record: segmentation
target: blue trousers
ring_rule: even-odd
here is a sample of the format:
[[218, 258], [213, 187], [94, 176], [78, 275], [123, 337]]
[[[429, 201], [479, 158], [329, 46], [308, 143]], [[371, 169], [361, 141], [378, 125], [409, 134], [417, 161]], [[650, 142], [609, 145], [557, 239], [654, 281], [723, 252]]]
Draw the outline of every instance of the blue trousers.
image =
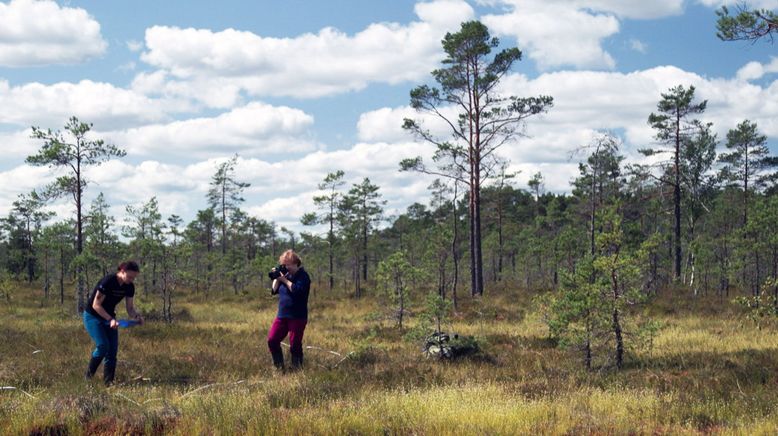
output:
[[95, 348], [92, 354], [92, 358], [105, 359], [105, 366], [109, 366], [116, 367], [118, 348], [118, 329], [113, 329], [100, 317], [92, 315], [88, 311], [84, 311], [83, 316], [84, 324], [87, 331], [95, 343]]

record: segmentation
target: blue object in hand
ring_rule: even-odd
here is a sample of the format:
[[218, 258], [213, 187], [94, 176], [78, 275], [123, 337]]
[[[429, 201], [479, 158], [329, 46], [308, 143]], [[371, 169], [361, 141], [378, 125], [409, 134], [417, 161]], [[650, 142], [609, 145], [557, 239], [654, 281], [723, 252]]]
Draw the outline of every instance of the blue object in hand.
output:
[[136, 320], [120, 319], [118, 322], [120, 328], [126, 328], [133, 327], [140, 324], [140, 322]]
[[[128, 328], [133, 327], [140, 324], [140, 322], [136, 320], [122, 319], [118, 319], [120, 320], [117, 320], [119, 328]], [[110, 321], [104, 321], [104, 324], [109, 325], [110, 325]]]

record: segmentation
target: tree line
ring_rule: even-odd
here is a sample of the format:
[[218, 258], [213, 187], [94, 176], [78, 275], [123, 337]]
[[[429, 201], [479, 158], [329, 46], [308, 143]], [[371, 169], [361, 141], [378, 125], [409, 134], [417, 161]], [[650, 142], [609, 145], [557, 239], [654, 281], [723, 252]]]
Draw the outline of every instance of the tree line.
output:
[[[491, 53], [500, 43], [481, 22], [464, 22], [459, 32], [447, 34], [442, 42], [446, 57], [441, 68], [432, 72], [436, 85], [422, 85], [410, 91], [410, 104], [418, 113], [440, 118], [451, 129], [448, 135], [438, 136], [425, 128], [423, 118], [404, 120], [403, 128], [436, 148], [431, 163], [419, 157], [398, 162], [398, 171], [414, 171], [431, 176], [429, 204], [414, 203], [396, 217], [387, 217], [380, 187], [367, 178], [348, 186], [346, 172], [336, 169], [324, 177], [313, 200], [316, 208], [300, 218], [310, 230], [295, 232], [243, 211], [243, 192], [250, 184], [236, 179], [237, 155], [215, 167], [206, 198], [208, 206], [186, 224], [178, 215], [162, 216], [156, 196], [126, 208], [127, 223], [118, 228], [102, 193], [86, 206], [84, 168], [127, 155], [125, 151], [104, 141], [88, 139], [92, 125], [72, 117], [61, 132], [33, 127], [33, 137], [44, 142], [37, 153], [26, 158], [29, 164], [65, 169], [66, 175], [33, 192], [20, 195], [0, 225], [0, 263], [5, 280], [23, 280], [41, 287], [46, 300], [56, 293], [61, 305], [72, 296], [77, 311], [82, 311], [87, 288], [124, 258], [136, 258], [142, 266], [141, 295], [162, 299], [161, 316], [171, 322], [173, 295], [186, 291], [207, 297], [224, 292], [242, 293], [254, 288], [286, 247], [301, 252], [314, 280], [314, 293], [348, 293], [357, 299], [370, 292], [388, 293], [397, 304], [400, 326], [409, 294], [431, 292], [456, 308], [461, 293], [482, 297], [510, 286], [530, 290], [554, 290], [549, 324], [560, 339], [572, 335], [590, 361], [599, 328], [616, 338], [615, 359], [620, 366], [623, 354], [622, 332], [627, 305], [660, 293], [770, 296], [773, 309], [778, 313], [778, 158], [770, 155], [767, 139], [755, 122], [745, 119], [719, 139], [704, 117], [708, 102], [698, 100], [694, 86], [677, 85], [660, 94], [656, 108], [645, 115], [656, 139], [640, 150], [651, 164], [626, 164], [620, 136], [603, 130], [576, 150], [580, 163], [569, 193], [556, 194], [545, 191], [543, 173], [533, 174], [526, 187], [519, 186], [497, 149], [514, 146], [529, 119], [554, 108], [552, 96], [511, 97], [498, 93], [500, 80], [522, 56], [517, 47]], [[55, 219], [45, 205], [61, 196], [70, 199], [75, 210], [73, 218]]]

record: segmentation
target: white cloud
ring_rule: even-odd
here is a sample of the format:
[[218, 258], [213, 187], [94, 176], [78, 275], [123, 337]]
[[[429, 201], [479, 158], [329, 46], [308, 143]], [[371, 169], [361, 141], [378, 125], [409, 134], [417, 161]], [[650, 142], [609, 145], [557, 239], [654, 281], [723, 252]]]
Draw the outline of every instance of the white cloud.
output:
[[0, 107], [0, 123], [5, 123], [24, 126], [34, 125], [45, 128], [57, 129], [64, 125], [68, 118], [75, 115], [83, 121], [94, 123], [98, 128], [110, 128], [114, 126], [140, 123], [164, 119], [167, 111], [176, 108], [174, 104], [164, 101], [154, 100], [130, 90], [119, 88], [111, 84], [83, 80], [78, 83], [61, 82], [50, 85], [38, 83], [30, 83], [14, 87], [10, 86], [9, 81], [0, 80], [0, 99], [3, 103]]
[[[530, 119], [526, 125], [527, 136], [499, 148], [499, 154], [510, 160], [512, 169], [521, 171], [527, 178], [539, 170], [547, 179], [547, 189], [557, 192], [569, 191], [569, 181], [577, 175], [577, 162], [584, 158], [574, 151], [590, 142], [596, 131], [609, 130], [624, 136], [625, 142], [622, 152], [630, 162], [644, 160], [636, 150], [653, 144], [655, 132], [647, 123], [649, 114], [656, 111], [661, 95], [676, 85], [696, 86], [696, 101], [708, 100], [707, 111], [698, 118], [713, 122], [715, 131], [722, 139], [727, 131], [746, 118], [756, 122], [762, 132], [773, 138], [778, 135], [778, 80], [764, 87], [753, 84], [745, 84], [739, 79], [711, 79], [673, 67], [666, 66], [630, 73], [583, 71], [569, 71], [543, 74], [533, 80], [519, 74], [512, 74], [504, 78], [501, 90], [504, 94], [523, 96], [546, 94], [554, 97], [554, 107], [546, 114]], [[360, 137], [378, 141], [403, 141], [400, 126], [403, 118], [414, 111], [407, 107], [377, 109], [362, 115], [359, 125]], [[434, 131], [439, 134], [447, 134], [446, 128], [442, 127]]]
[[[517, 38], [519, 47], [544, 70], [567, 66], [584, 69], [613, 69], [617, 62], [602, 46], [603, 41], [619, 32], [621, 19], [653, 19], [683, 13], [683, 0], [634, 1], [612, 0], [491, 0], [484, 3], [509, 8], [505, 13], [485, 15], [482, 20], [497, 36], [509, 36]], [[642, 42], [633, 40], [630, 45], [633, 50], [644, 52], [645, 46]]]
[[[440, 137], [452, 134], [449, 126], [439, 117], [419, 112], [408, 106], [396, 108], [383, 108], [361, 114], [357, 124], [358, 138], [363, 141], [370, 142], [403, 142], [413, 139], [413, 134], [403, 129], [402, 126], [405, 118], [413, 119], [425, 129]], [[457, 115], [453, 108], [443, 108], [441, 112], [451, 119], [455, 119]]]
[[108, 46], [100, 34], [100, 24], [96, 21], [84, 10], [79, 8], [61, 7], [54, 1], [20, 0], [13, 0], [9, 3], [0, 3], [0, 66], [18, 67], [53, 64], [69, 64], [82, 62], [90, 58], [102, 55]]
[[[415, 201], [426, 202], [428, 196], [427, 188], [431, 180], [413, 173], [398, 172], [399, 162], [403, 159], [420, 155], [429, 160], [433, 151], [432, 146], [410, 142], [390, 143], [358, 143], [348, 150], [322, 151], [310, 154], [298, 160], [281, 162], [269, 166], [265, 163], [254, 161], [245, 164], [256, 168], [253, 173], [265, 175], [263, 179], [256, 182], [257, 189], [268, 200], [248, 209], [252, 214], [291, 228], [300, 229], [299, 221], [304, 213], [315, 211], [312, 200], [313, 196], [322, 194], [316, 190], [318, 185], [328, 173], [343, 169], [347, 184], [342, 188], [346, 191], [354, 184], [361, 183], [363, 179], [369, 178], [372, 184], [379, 186], [379, 191], [382, 197], [387, 203], [385, 211], [386, 215], [393, 215], [403, 212], [407, 206]], [[295, 177], [288, 177], [288, 168], [295, 168]], [[273, 191], [280, 191], [286, 194], [273, 196]], [[264, 171], [256, 171], [257, 166]]]
[[535, 174], [540, 173], [543, 178], [543, 188], [542, 192], [565, 193], [570, 191], [570, 182], [575, 178], [578, 173], [578, 163], [574, 161], [563, 163], [522, 163], [513, 165], [507, 169], [510, 172], [520, 172], [516, 179], [515, 186], [520, 189], [529, 190], [528, 182]]
[[458, 0], [439, 0], [430, 2], [422, 2], [418, 3], [414, 6], [414, 10], [417, 16], [423, 21], [431, 24], [440, 29], [450, 29], [455, 32], [459, 27], [462, 21], [472, 18], [474, 14], [472, 7], [466, 2]]
[[[668, 16], [678, 15], [682, 13], [684, 0], [668, 0], [638, 1], [612, 0], [575, 0], [572, 4], [581, 9], [588, 9], [608, 13], [612, 13], [623, 18], [638, 19], [655, 19]], [[558, 2], [571, 3], [564, 0], [554, 0]]]
[[127, 48], [132, 52], [140, 52], [143, 48], [143, 42], [138, 41], [134, 40], [130, 40], [126, 42]]
[[[235, 179], [252, 184], [243, 192], [246, 199], [243, 208], [252, 215], [297, 230], [303, 229], [299, 222], [304, 213], [315, 211], [312, 198], [319, 194], [316, 188], [328, 173], [341, 169], [346, 172], [344, 191], [367, 177], [379, 187], [383, 199], [387, 200], [387, 214], [396, 214], [403, 211], [413, 201], [425, 202], [428, 180], [415, 174], [398, 172], [399, 160], [421, 154], [428, 158], [432, 150], [429, 146], [406, 142], [396, 144], [378, 143], [374, 144], [360, 143], [347, 150], [319, 151], [296, 159], [250, 158], [239, 157], [235, 170]], [[221, 157], [196, 162], [188, 165], [168, 164], [151, 159], [134, 165], [123, 160], [112, 160], [100, 166], [89, 167], [84, 171], [90, 182], [86, 192], [85, 204], [89, 204], [100, 192], [104, 193], [107, 202], [112, 205], [111, 212], [119, 222], [125, 221], [125, 209], [127, 205], [139, 206], [156, 196], [164, 219], [174, 213], [183, 217], [187, 222], [194, 219], [197, 211], [206, 208], [206, 194], [217, 165], [226, 159]], [[56, 174], [48, 169], [21, 166], [0, 174], [0, 180], [27, 180], [26, 184], [0, 184], [0, 204], [9, 207], [17, 195], [42, 186], [55, 178]], [[72, 215], [73, 206], [61, 201], [58, 206], [63, 210], [60, 217]]]
[[[735, 8], [745, 3], [741, 0], [697, 0], [697, 2], [706, 6], [714, 8], [718, 8], [721, 6], [725, 5], [731, 8]], [[749, 0], [747, 3], [750, 9], [774, 9], [778, 8], [778, 0]], [[730, 13], [735, 12], [736, 9], [730, 9]]]
[[637, 39], [630, 39], [629, 41], [629, 45], [631, 49], [640, 53], [646, 53], [647, 49], [647, 44], [646, 44], [641, 41]]
[[153, 124], [135, 128], [105, 133], [104, 137], [110, 138], [115, 144], [119, 144], [131, 154], [158, 158], [163, 156], [187, 160], [229, 155], [236, 153], [247, 156], [279, 155], [312, 151], [315, 147], [310, 137], [309, 130], [313, 123], [313, 117], [297, 109], [286, 107], [275, 107], [265, 104], [254, 102], [214, 117], [195, 118], [163, 124]]
[[773, 73], [778, 73], [778, 57], [773, 57], [770, 63], [763, 64], [755, 61], [750, 62], [738, 70], [736, 76], [739, 80], [748, 81], [760, 79], [766, 74]]
[[[572, 8], [602, 12], [614, 14], [621, 17], [635, 19], [654, 19], [668, 16], [677, 15], [683, 12], [683, 6], [684, 0], [657, 0], [651, 1], [629, 0], [546, 0], [546, 3], [551, 3], [562, 4]], [[475, 0], [479, 3], [491, 6], [514, 5], [518, 5], [526, 3], [534, 0]]]
[[5, 209], [0, 209], [0, 216], [6, 215], [12, 202], [17, 199], [18, 194], [27, 193], [39, 187], [40, 180], [47, 174], [48, 169], [26, 165], [21, 165], [0, 173], [0, 180], [11, 181], [15, 183], [0, 183], [0, 195], [4, 201], [0, 201], [0, 205], [5, 206]]
[[2, 144], [2, 150], [3, 160], [8, 161], [14, 161], [21, 162], [28, 156], [36, 153], [40, 146], [40, 142], [30, 137], [32, 129], [26, 129], [22, 131], [8, 132], [0, 132], [0, 144]]
[[406, 106], [398, 108], [383, 108], [361, 114], [358, 121], [357, 126], [358, 138], [363, 141], [379, 141], [398, 142], [410, 138], [410, 134], [401, 128], [402, 122], [404, 118], [411, 118], [415, 116], [415, 110]]
[[509, 2], [514, 8], [512, 12], [498, 15], [487, 15], [481, 19], [496, 35], [508, 35], [517, 38], [519, 47], [528, 54], [529, 58], [533, 59], [541, 70], [567, 65], [579, 68], [600, 68], [611, 69], [615, 67], [615, 60], [601, 46], [602, 40], [619, 32], [619, 21], [614, 15], [596, 14], [589, 11], [570, 7], [569, 3], [534, 0], [514, 0]]
[[373, 24], [351, 36], [329, 26], [315, 34], [309, 33], [290, 38], [263, 37], [250, 32], [228, 29], [217, 32], [201, 29], [155, 26], [146, 30], [146, 51], [141, 55], [142, 60], [161, 71], [139, 79], [145, 86], [137, 85], [136, 89], [178, 95], [202, 101], [213, 107], [226, 107], [235, 103], [241, 90], [252, 96], [290, 96], [302, 98], [312, 98], [362, 89], [372, 82], [392, 84], [423, 79], [442, 57], [439, 41], [447, 31], [457, 31], [460, 22], [474, 17], [472, 8], [463, 1], [444, 0], [416, 5], [416, 11], [422, 20], [405, 25], [390, 23]]
[[507, 78], [503, 84], [504, 93], [522, 96], [545, 94], [554, 96], [554, 107], [540, 121], [534, 121], [528, 125], [531, 132], [537, 132], [538, 124], [551, 130], [563, 131], [581, 126], [591, 129], [611, 129], [626, 128], [627, 139], [632, 142], [646, 142], [644, 125], [650, 112], [655, 110], [661, 93], [678, 84], [686, 86], [701, 83], [704, 79], [698, 75], [684, 71], [674, 67], [657, 67], [648, 70], [629, 73], [583, 71], [579, 72], [567, 71], [544, 74], [533, 80], [529, 80], [524, 76], [516, 74]]

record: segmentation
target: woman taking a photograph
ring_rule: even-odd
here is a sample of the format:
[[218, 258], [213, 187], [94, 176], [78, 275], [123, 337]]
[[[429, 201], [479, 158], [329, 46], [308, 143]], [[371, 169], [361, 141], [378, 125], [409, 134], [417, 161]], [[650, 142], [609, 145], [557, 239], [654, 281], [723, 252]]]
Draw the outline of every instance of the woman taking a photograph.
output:
[[290, 343], [291, 369], [300, 369], [303, 364], [303, 348], [302, 341], [307, 322], [308, 314], [307, 304], [311, 283], [310, 277], [302, 266], [302, 261], [298, 254], [291, 250], [287, 250], [279, 257], [279, 265], [283, 270], [277, 273], [272, 285], [273, 292], [279, 296], [278, 311], [268, 333], [267, 341], [275, 369], [284, 370], [284, 359], [281, 347], [281, 342], [288, 334]]

